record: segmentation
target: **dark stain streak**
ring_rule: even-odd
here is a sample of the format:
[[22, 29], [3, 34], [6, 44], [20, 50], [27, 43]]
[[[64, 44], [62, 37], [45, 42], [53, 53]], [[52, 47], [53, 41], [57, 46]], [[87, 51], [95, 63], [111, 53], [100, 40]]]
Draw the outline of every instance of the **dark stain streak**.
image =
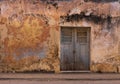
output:
[[109, 16], [107, 19], [108, 24], [107, 25], [107, 29], [110, 30], [112, 28], [111, 21], [112, 18]]
[[70, 15], [65, 16], [61, 16], [61, 19], [64, 19], [64, 21], [69, 22], [75, 21], [79, 21], [83, 19], [86, 19], [87, 21], [91, 21], [97, 24], [102, 23], [103, 23], [107, 18], [110, 23], [111, 18], [112, 17], [108, 16], [105, 18], [104, 18], [101, 16], [92, 15], [92, 14], [88, 16], [86, 16], [84, 12], [81, 12], [81, 14], [75, 14], [68, 16]]

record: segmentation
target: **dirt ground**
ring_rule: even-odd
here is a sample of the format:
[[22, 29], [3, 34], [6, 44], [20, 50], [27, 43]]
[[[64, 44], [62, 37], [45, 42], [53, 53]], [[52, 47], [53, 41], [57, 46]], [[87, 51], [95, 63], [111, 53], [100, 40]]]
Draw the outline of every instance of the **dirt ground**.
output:
[[5, 74], [7, 73], [1, 73], [0, 76], [0, 84], [49, 84], [47, 83], [52, 84], [63, 84], [61, 83], [66, 84], [120, 84], [120, 74], [110, 73], [103, 73], [105, 74], [101, 73], [102, 74], [98, 73], [63, 73], [59, 74], [47, 73], [11, 73]]

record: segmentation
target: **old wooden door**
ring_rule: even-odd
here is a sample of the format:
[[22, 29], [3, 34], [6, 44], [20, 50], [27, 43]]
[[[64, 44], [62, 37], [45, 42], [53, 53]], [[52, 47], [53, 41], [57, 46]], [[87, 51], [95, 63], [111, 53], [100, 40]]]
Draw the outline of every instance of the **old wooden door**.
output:
[[89, 50], [89, 45], [90, 41], [89, 43], [90, 32], [89, 28], [79, 28], [63, 27], [65, 28], [61, 28], [61, 53], [60, 51], [61, 58], [60, 56], [61, 60], [60, 58], [61, 62], [61, 71], [76, 71], [85, 70], [89, 70], [90, 58], [89, 54], [90, 48]]

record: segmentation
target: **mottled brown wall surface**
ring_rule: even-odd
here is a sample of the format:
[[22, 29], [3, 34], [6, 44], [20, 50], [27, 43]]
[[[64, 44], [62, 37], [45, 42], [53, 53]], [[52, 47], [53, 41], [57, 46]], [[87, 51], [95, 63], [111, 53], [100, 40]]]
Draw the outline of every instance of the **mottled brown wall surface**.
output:
[[103, 2], [99, 3], [92, 1], [83, 2], [85, 1], [83, 0], [78, 0], [58, 2], [54, 2], [35, 0], [2, 0], [4, 1], [0, 1], [0, 72], [14, 72], [35, 71], [59, 71], [60, 61], [59, 51], [60, 43], [59, 45], [60, 39], [60, 26], [70, 26], [87, 27], [91, 27], [91, 71], [98, 72], [96, 71], [105, 72], [119, 72], [120, 60], [120, 8], [120, 4], [117, 2]]

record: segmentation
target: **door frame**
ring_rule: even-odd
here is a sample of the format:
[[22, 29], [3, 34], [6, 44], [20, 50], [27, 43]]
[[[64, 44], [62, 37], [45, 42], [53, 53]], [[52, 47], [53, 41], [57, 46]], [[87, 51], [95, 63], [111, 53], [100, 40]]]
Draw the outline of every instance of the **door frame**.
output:
[[[60, 72], [90, 72], [91, 70], [90, 66], [91, 64], [91, 27], [77, 26], [60, 26], [59, 35], [59, 54], [60, 62], [59, 66]], [[61, 29], [63, 28], [67, 28], [65, 27], [70, 28], [89, 28], [89, 36], [90, 34], [89, 39], [89, 63], [90, 61], [89, 66], [89, 70], [88, 70], [84, 71], [86, 70], [82, 71], [84, 70], [74, 71], [62, 71], [61, 68]]]

